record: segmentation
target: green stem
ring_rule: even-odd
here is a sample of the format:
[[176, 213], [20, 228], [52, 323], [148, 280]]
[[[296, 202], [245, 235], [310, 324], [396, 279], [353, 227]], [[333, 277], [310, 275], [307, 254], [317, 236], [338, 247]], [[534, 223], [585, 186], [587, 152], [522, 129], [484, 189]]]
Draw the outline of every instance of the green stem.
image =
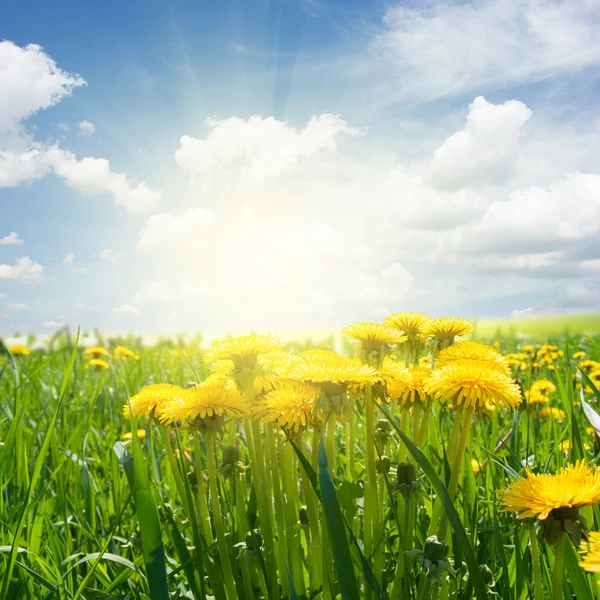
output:
[[[468, 443], [470, 430], [475, 407], [473, 406], [461, 411], [464, 413], [463, 422], [461, 433], [456, 449], [452, 463], [451, 470], [451, 477], [448, 489], [448, 494], [453, 502], [457, 491], [465, 451]], [[446, 513], [443, 513], [439, 527], [438, 537], [444, 539], [447, 531], [448, 521]], [[459, 414], [456, 419], [459, 420]]]
[[554, 548], [553, 582], [553, 600], [563, 600], [563, 580], [564, 572], [563, 574], [564, 551], [564, 532], [561, 531], [558, 535]]
[[534, 576], [534, 600], [543, 600], [543, 591], [541, 579], [541, 570], [536, 533], [533, 520], [531, 520], [529, 524], [529, 528], [531, 548], [531, 557]]
[[199, 518], [201, 525], [203, 534], [205, 538], [207, 545], [213, 545], [214, 539], [211, 527], [205, 488], [202, 466], [204, 459], [198, 436], [196, 433], [194, 436], [194, 451], [196, 463], [197, 487], [199, 507]]
[[[313, 489], [306, 471], [301, 466], [302, 485], [302, 489], [304, 496], [304, 501], [307, 507], [309, 519], [310, 540], [309, 555], [310, 556], [309, 565], [311, 572], [312, 589], [318, 589], [323, 584], [322, 563], [322, 549], [320, 532], [319, 527], [319, 516], [315, 491]], [[296, 438], [297, 445], [301, 452], [306, 456], [306, 447], [303, 434], [298, 434]], [[319, 447], [315, 444], [314, 448]]]
[[282, 497], [280, 473], [280, 467], [278, 463], [274, 437], [273, 425], [269, 424], [265, 424], [266, 441], [271, 473], [271, 480], [274, 499], [275, 511], [275, 522], [282, 525], [279, 529], [278, 536], [277, 551], [278, 565], [281, 578], [282, 595], [285, 596], [289, 595], [289, 584], [285, 568], [287, 556], [286, 550], [287, 548], [284, 523], [283, 497]]
[[161, 425], [160, 430], [164, 440], [167, 455], [173, 476], [174, 477], [177, 489], [182, 501], [186, 514], [190, 519], [190, 508], [188, 503], [184, 485], [177, 460], [175, 456], [170, 437], [170, 429], [165, 425]]
[[215, 451], [214, 449], [216, 441], [214, 433], [210, 432], [206, 437], [208, 453], [207, 459], [208, 465], [209, 483], [212, 513], [213, 517], [213, 524], [215, 531], [218, 551], [223, 573], [224, 581], [228, 596], [230, 600], [238, 598], [234, 577], [226, 541], [221, 512], [217, 481]]

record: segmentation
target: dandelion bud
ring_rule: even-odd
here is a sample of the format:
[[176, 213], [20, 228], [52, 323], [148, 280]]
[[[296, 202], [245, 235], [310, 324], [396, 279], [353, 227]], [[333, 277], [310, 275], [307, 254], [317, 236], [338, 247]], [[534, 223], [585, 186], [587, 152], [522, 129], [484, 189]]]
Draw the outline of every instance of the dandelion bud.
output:
[[429, 537], [425, 540], [424, 549], [424, 560], [428, 560], [432, 562], [442, 561], [446, 558], [448, 551], [448, 545], [441, 539], [434, 535]]
[[239, 460], [239, 451], [237, 447], [232, 446], [228, 446], [224, 449], [223, 456], [223, 465], [235, 465]]
[[245, 539], [246, 547], [250, 550], [259, 550], [263, 543], [263, 538], [261, 532], [257, 529], [253, 529], [247, 533]]
[[309, 517], [308, 510], [306, 506], [301, 506], [299, 510], [299, 519], [300, 525], [305, 526], [309, 526]]
[[377, 457], [376, 462], [376, 469], [378, 473], [388, 473], [391, 465], [390, 457], [383, 455], [385, 456]]
[[494, 577], [493, 573], [487, 565], [483, 564], [481, 565], [480, 566], [480, 571], [483, 579], [486, 585], [490, 586], [493, 585], [494, 581]]
[[399, 463], [397, 470], [397, 482], [400, 484], [410, 484], [417, 480], [416, 474], [416, 470], [415, 466], [411, 463]]

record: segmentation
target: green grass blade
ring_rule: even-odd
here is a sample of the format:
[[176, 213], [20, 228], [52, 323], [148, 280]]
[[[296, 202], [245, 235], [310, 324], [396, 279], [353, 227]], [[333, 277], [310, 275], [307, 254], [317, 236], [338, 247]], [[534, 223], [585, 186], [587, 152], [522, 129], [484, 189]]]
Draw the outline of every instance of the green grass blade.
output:
[[62, 384], [56, 408], [48, 425], [47, 430], [35, 461], [28, 488], [25, 500], [15, 527], [12, 546], [7, 567], [2, 582], [2, 587], [0, 591], [0, 595], [3, 599], [8, 600], [8, 591], [16, 560], [18, 549], [18, 545], [24, 525], [26, 515], [31, 503], [31, 500], [43, 467], [46, 455], [54, 429], [65, 395], [71, 376], [77, 353], [77, 345], [79, 338], [79, 332], [78, 332], [74, 348], [67, 368], [63, 374]]
[[353, 566], [348, 539], [346, 535], [345, 526], [341, 510], [337, 498], [335, 487], [328, 469], [326, 452], [322, 439], [318, 453], [319, 479], [322, 500], [329, 537], [332, 541], [332, 551], [340, 588], [342, 600], [359, 600], [358, 588]]
[[565, 565], [565, 570], [567, 574], [575, 596], [579, 600], [594, 600], [585, 572], [579, 565], [579, 557], [568, 535], [566, 536], [564, 557]]
[[134, 501], [138, 518], [143, 555], [150, 594], [152, 600], [169, 600], [169, 588], [167, 579], [165, 555], [157, 509], [151, 489], [145, 461], [140, 441], [137, 436], [137, 422], [131, 413], [132, 449], [132, 472]]

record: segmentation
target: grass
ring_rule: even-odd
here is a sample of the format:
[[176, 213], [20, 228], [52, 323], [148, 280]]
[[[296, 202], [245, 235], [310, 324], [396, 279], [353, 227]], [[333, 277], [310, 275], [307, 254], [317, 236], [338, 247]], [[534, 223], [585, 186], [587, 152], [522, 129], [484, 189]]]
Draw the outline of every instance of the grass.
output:
[[[197, 421], [195, 429], [183, 424], [164, 426], [145, 418], [134, 424], [121, 414], [129, 396], [149, 384], [167, 382], [181, 385], [206, 379], [211, 371], [198, 344], [164, 340], [149, 348], [127, 339], [140, 358], [120, 361], [107, 356], [108, 369], [91, 367], [75, 336], [63, 332], [48, 346], [23, 357], [0, 352], [0, 415], [0, 599], [40, 599], [227, 598], [310, 599], [486, 598], [571, 597], [600, 600], [600, 586], [578, 565], [582, 557], [566, 535], [558, 547], [548, 542], [540, 521], [524, 523], [502, 509], [497, 491], [508, 487], [528, 463], [536, 472], [552, 472], [580, 458], [594, 465], [600, 452], [578, 399], [580, 384], [592, 409], [599, 411], [595, 388], [570, 357], [577, 350], [600, 362], [600, 336], [590, 328], [600, 326], [599, 317], [569, 320], [570, 334], [557, 342], [564, 354], [548, 361], [514, 358], [513, 375], [527, 391], [536, 380], [549, 379], [556, 389], [547, 393], [548, 403], [514, 411], [503, 408], [479, 417], [433, 401], [410, 413], [395, 404], [369, 404], [371, 391], [360, 393], [349, 402], [334, 395], [331, 406], [338, 408], [318, 427], [291, 432], [266, 422], [219, 418]], [[552, 324], [541, 318], [510, 321], [539, 342], [564, 335], [566, 321]], [[524, 340], [509, 328], [500, 332], [500, 351], [518, 353]], [[579, 510], [592, 531], [600, 529], [599, 507], [587, 506]], [[477, 337], [493, 337], [502, 322], [478, 322]], [[563, 412], [557, 418], [543, 418], [541, 409], [546, 405]], [[143, 427], [143, 437], [125, 441], [124, 435]], [[564, 581], [551, 580], [563, 560]], [[295, 351], [311, 346], [309, 342], [295, 343]], [[103, 340], [110, 350], [118, 340]], [[429, 538], [436, 532], [443, 541]]]

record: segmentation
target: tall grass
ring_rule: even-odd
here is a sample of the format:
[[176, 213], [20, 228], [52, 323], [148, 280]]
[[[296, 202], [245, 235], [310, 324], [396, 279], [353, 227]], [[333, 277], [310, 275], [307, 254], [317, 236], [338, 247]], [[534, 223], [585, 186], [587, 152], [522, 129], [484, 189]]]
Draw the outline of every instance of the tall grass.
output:
[[[529, 466], [539, 472], [551, 472], [580, 458], [594, 464], [600, 448], [583, 413], [576, 384], [590, 387], [571, 356], [577, 350], [587, 351], [587, 358], [600, 360], [600, 337], [562, 339], [563, 356], [551, 364], [514, 368], [525, 391], [538, 379], [549, 379], [557, 385], [548, 405], [563, 411], [559, 418], [543, 418], [535, 406], [478, 417], [464, 416], [462, 432], [454, 426], [455, 414], [442, 404], [432, 403], [426, 420], [388, 404], [370, 405], [360, 398], [339, 418], [333, 414], [322, 428], [289, 435], [271, 424], [230, 419], [221, 433], [204, 433], [186, 428], [125, 420], [121, 411], [129, 396], [149, 383], [169, 382], [180, 385], [205, 379], [209, 372], [197, 343], [164, 341], [151, 348], [135, 347], [140, 359], [111, 361], [109, 370], [91, 368], [74, 338], [65, 333], [53, 340], [51, 347], [13, 358], [3, 347], [0, 372], [0, 595], [4, 599], [214, 598], [324, 598], [482, 598], [493, 595], [512, 599], [552, 597], [557, 560], [564, 561], [564, 597], [600, 599], [600, 586], [578, 566], [580, 555], [567, 536], [559, 547], [547, 543], [536, 522], [525, 524], [500, 508], [498, 490], [504, 489]], [[599, 507], [581, 509], [591, 529], [600, 530]], [[500, 350], [516, 352], [521, 341], [505, 335]], [[144, 437], [125, 441], [123, 435], [144, 426]], [[597, 410], [597, 395], [592, 387], [584, 397]]]

